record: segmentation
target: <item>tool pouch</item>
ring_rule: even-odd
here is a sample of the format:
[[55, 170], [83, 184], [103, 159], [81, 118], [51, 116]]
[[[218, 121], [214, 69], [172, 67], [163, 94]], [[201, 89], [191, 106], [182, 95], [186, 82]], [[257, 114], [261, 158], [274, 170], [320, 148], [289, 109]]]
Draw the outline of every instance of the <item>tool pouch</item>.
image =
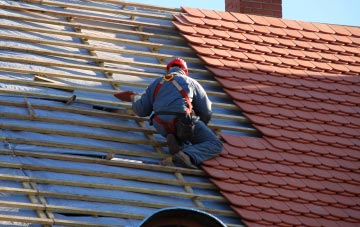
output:
[[175, 121], [176, 136], [182, 141], [187, 141], [191, 139], [194, 134], [194, 130], [195, 126], [193, 120], [193, 116], [192, 118], [191, 114], [182, 114], [182, 115], [177, 117]]

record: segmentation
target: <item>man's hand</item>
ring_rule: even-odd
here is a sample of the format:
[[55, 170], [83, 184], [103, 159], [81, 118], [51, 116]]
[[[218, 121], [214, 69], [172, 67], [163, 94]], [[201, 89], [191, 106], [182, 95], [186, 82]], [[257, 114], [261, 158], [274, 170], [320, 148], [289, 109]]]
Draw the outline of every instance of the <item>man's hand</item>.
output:
[[130, 102], [132, 101], [134, 97], [137, 93], [136, 93], [132, 91], [123, 91], [121, 92], [115, 93], [114, 96], [119, 99], [125, 101]]

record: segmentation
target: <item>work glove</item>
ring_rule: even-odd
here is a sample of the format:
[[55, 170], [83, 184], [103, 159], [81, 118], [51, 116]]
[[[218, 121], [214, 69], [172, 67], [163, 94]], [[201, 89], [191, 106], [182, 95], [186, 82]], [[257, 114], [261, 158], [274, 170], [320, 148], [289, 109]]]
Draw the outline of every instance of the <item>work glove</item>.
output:
[[131, 102], [133, 98], [133, 96], [137, 94], [138, 93], [136, 93], [132, 91], [124, 91], [116, 93], [115, 92], [114, 96], [119, 99], [124, 101]]

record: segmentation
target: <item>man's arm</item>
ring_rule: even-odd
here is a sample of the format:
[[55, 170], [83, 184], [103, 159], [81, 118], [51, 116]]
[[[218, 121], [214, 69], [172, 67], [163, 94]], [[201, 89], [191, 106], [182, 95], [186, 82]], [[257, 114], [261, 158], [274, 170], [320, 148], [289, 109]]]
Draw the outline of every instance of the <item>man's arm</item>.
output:
[[194, 110], [197, 116], [199, 116], [201, 121], [203, 121], [206, 125], [211, 119], [212, 113], [211, 104], [212, 104], [207, 95], [203, 87], [196, 81], [194, 81], [194, 91], [193, 100], [192, 102]]

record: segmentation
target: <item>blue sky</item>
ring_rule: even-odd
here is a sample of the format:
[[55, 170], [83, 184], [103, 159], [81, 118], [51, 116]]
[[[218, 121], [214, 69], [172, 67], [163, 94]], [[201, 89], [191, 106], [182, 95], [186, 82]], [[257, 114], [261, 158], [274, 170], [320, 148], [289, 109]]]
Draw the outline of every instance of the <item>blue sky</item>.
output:
[[[282, 0], [283, 4], [283, 18], [304, 21], [346, 25], [360, 26], [360, 0]], [[126, 0], [129, 2], [133, 2], [149, 4], [176, 8], [180, 8], [182, 6], [186, 6], [196, 8], [224, 11], [225, 7], [224, 4], [225, 0]]]

